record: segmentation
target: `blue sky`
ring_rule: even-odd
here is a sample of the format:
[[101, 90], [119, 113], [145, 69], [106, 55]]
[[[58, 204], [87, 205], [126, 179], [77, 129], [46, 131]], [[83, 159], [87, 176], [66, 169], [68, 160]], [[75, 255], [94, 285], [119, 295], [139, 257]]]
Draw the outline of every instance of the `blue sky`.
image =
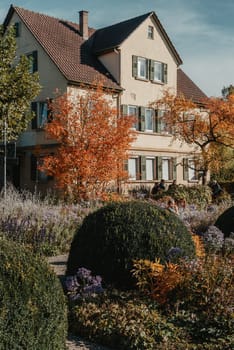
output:
[[[38, 12], [41, 12], [56, 17], [73, 21], [78, 21], [80, 9], [89, 11], [89, 25], [95, 28], [99, 28], [113, 24], [151, 11], [155, 11], [170, 38], [183, 61], [183, 65], [181, 67], [198, 86], [209, 96], [220, 96], [223, 86], [227, 86], [234, 83], [234, 0], [123, 0], [71, 0], [67, 1], [61, 0], [56, 0], [25, 1], [15, 0], [14, 5]], [[7, 0], [1, 0], [0, 7], [0, 23], [2, 23], [12, 2]]]

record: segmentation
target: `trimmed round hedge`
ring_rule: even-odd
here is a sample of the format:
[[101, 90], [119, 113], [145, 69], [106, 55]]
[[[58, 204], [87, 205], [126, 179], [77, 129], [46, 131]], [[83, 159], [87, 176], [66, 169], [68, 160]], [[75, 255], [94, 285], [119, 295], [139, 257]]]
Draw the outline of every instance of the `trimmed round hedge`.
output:
[[67, 310], [64, 293], [61, 285], [57, 277], [49, 267], [47, 263], [39, 258], [32, 255], [32, 253], [16, 243], [0, 238], [0, 340], [0, 349], [18, 349], [37, 350], [48, 349], [52, 350], [65, 349], [65, 343], [67, 331]]
[[215, 226], [219, 228], [223, 233], [225, 238], [230, 236], [231, 233], [234, 232], [234, 206], [232, 206], [222, 213], [218, 218], [215, 223]]
[[133, 278], [131, 272], [133, 265], [133, 259], [146, 259], [153, 260], [158, 257], [163, 264], [167, 261], [169, 252], [176, 248], [179, 257], [186, 256], [190, 258], [195, 257], [195, 250], [193, 241], [190, 233], [178, 216], [167, 210], [159, 208], [153, 204], [147, 202], [134, 201], [122, 203], [113, 203], [103, 207], [87, 216], [78, 230], [72, 242], [67, 263], [66, 275], [74, 275], [79, 267], [84, 267], [90, 269], [93, 273], [101, 275], [104, 282], [114, 284], [115, 286], [128, 288], [133, 286]]

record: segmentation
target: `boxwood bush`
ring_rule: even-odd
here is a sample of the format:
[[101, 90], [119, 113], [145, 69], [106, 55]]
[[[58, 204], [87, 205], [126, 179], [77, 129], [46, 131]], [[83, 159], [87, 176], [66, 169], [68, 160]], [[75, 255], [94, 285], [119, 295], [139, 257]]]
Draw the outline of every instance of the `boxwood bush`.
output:
[[216, 228], [217, 227], [223, 232], [224, 236], [225, 237], [229, 237], [232, 232], [234, 233], [234, 206], [233, 206], [229, 208], [220, 215], [215, 223]]
[[147, 259], [152, 260], [159, 258], [163, 264], [169, 259], [169, 254], [175, 247], [178, 259], [185, 256], [191, 258], [195, 255], [194, 245], [190, 233], [178, 216], [165, 209], [160, 208], [149, 202], [135, 201], [122, 203], [113, 203], [101, 208], [93, 213], [88, 215], [74, 237], [69, 254], [66, 275], [74, 275], [79, 267], [85, 267], [89, 269], [94, 273], [102, 276], [104, 283], [112, 283], [119, 287], [133, 287], [134, 283], [131, 271], [133, 267], [133, 259]]
[[49, 350], [65, 349], [65, 342], [67, 330], [67, 315], [65, 297], [60, 283], [57, 277], [45, 261], [41, 261], [39, 257], [34, 257], [31, 252], [25, 249], [17, 243], [0, 238], [0, 340], [0, 349], [21, 349], [34, 350], [51, 349]]

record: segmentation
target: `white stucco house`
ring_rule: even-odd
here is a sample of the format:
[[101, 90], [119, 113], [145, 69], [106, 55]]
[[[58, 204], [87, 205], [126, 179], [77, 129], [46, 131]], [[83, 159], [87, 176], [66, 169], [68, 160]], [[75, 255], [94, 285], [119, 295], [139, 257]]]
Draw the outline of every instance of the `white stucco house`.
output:
[[[54, 142], [46, 137], [43, 127], [48, 115], [47, 100], [54, 97], [54, 92], [57, 87], [60, 91], [81, 90], [83, 85], [92, 85], [94, 80], [102, 80], [107, 88], [111, 90], [111, 97], [120, 112], [136, 115], [137, 120], [135, 127], [137, 131], [137, 139], [132, 145], [127, 165], [130, 179], [123, 185], [128, 187], [141, 186], [152, 186], [155, 181], [163, 178], [169, 184], [175, 178], [179, 184], [197, 184], [198, 178], [193, 166], [194, 149], [190, 146], [176, 141], [172, 141], [172, 136], [161, 121], [163, 111], [149, 108], [149, 103], [162, 96], [163, 89], [169, 88], [176, 94], [182, 94], [199, 104], [206, 96], [196, 84], [181, 70], [182, 60], [179, 55], [155, 13], [151, 12], [98, 30], [88, 27], [88, 11], [80, 11], [79, 23], [74, 23], [11, 5], [4, 22], [5, 27], [14, 24], [16, 29], [17, 55], [24, 54], [33, 58], [32, 70], [39, 73], [42, 90], [30, 106], [36, 115], [28, 129], [20, 138], [17, 143], [17, 161], [8, 163], [8, 176], [18, 188], [27, 188], [32, 190], [37, 186], [40, 191], [53, 185], [53, 180], [37, 169], [38, 160], [57, 146]], [[39, 148], [42, 154], [37, 154]]]

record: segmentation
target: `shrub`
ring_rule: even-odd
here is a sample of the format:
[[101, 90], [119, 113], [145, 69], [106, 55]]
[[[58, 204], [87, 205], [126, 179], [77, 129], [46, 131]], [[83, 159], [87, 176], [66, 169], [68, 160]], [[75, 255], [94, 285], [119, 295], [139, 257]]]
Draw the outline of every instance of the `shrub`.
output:
[[215, 227], [216, 225], [223, 233], [225, 238], [226, 237], [230, 236], [231, 232], [233, 232], [234, 230], [234, 206], [233, 206], [229, 208], [220, 215], [215, 223]]
[[163, 264], [167, 261], [169, 252], [172, 247], [181, 249], [178, 259], [184, 256], [193, 257], [195, 253], [194, 245], [190, 234], [187, 229], [178, 216], [164, 209], [159, 208], [148, 202], [134, 201], [125, 203], [114, 203], [106, 206], [87, 216], [78, 230], [72, 242], [67, 265], [67, 275], [74, 275], [79, 267], [85, 267], [89, 269], [94, 273], [103, 276], [104, 282], [113, 283], [122, 287], [133, 287], [133, 281], [131, 273], [133, 265], [133, 259], [145, 259], [154, 260], [159, 257]]
[[23, 349], [32, 350], [51, 349], [49, 350], [65, 349], [65, 342], [67, 327], [65, 299], [61, 285], [56, 275], [50, 269], [47, 263], [34, 256], [28, 251], [20, 245], [1, 238], [0, 243], [0, 337], [0, 349]]
[[[183, 349], [187, 348], [182, 336], [183, 332], [171, 323], [167, 322], [166, 318], [160, 315], [153, 303], [144, 299], [139, 298], [136, 294], [116, 291], [110, 291], [91, 300], [77, 301], [74, 303], [70, 304], [70, 311], [69, 318], [70, 332], [90, 339], [104, 345], [123, 350], [144, 350], [167, 349], [174, 350]], [[178, 347], [178, 342], [182, 346]]]
[[182, 264], [180, 271], [183, 277], [172, 293], [168, 295], [169, 303], [176, 312], [172, 317], [176, 325], [186, 328], [193, 342], [198, 343], [206, 342], [214, 345], [218, 342], [221, 345], [219, 349], [228, 349], [233, 341], [233, 297], [234, 293], [233, 274], [233, 259], [229, 258], [222, 258], [221, 256], [207, 255], [204, 259]]
[[182, 198], [188, 203], [186, 204], [192, 204], [196, 206], [197, 208], [201, 209], [206, 207], [212, 200], [212, 194], [211, 190], [208, 186], [198, 185], [189, 187], [184, 185], [177, 185], [177, 186], [162, 192], [154, 196], [154, 199], [158, 199], [164, 196], [168, 196], [173, 197], [176, 202]]

